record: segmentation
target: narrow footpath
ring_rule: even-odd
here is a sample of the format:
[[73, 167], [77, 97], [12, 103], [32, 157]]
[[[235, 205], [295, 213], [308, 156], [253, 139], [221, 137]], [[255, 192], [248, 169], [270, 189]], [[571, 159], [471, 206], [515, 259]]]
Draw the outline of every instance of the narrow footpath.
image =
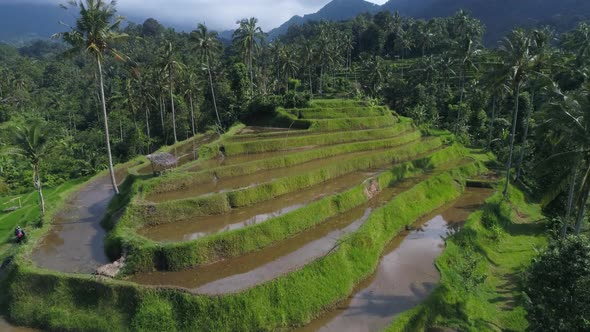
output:
[[[99, 266], [110, 263], [104, 251], [104, 241], [106, 233], [100, 224], [106, 213], [109, 202], [115, 196], [108, 173], [94, 180], [75, 193], [66, 203], [65, 207], [55, 217], [53, 226], [49, 233], [43, 238], [38, 246], [33, 251], [32, 258], [36, 265], [42, 268], [69, 273], [82, 273], [86, 274], [93, 273]], [[122, 179], [124, 175], [120, 171], [116, 178]]]

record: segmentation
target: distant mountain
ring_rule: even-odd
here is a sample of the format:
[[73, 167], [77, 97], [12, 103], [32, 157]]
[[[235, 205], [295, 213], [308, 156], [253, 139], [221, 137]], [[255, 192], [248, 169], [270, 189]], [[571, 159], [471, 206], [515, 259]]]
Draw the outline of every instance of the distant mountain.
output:
[[302, 16], [294, 16], [279, 27], [269, 31], [269, 38], [273, 39], [287, 32], [288, 28], [294, 25], [300, 25], [312, 21], [319, 21], [323, 20], [338, 21], [350, 19], [362, 13], [375, 13], [381, 10], [380, 6], [370, 2], [362, 0], [333, 0], [315, 13]]
[[452, 15], [461, 9], [468, 11], [471, 15], [482, 21], [486, 26], [486, 34], [485, 38], [488, 43], [495, 43], [513, 29], [517, 27], [533, 27], [543, 25], [552, 25], [560, 31], [569, 30], [582, 21], [590, 19], [590, 1], [586, 0], [424, 0], [420, 1], [410, 0], [391, 0], [382, 6], [382, 10], [399, 11], [401, 15], [419, 18], [443, 17]]
[[580, 21], [590, 20], [590, 0], [391, 0], [380, 6], [361, 0], [333, 0], [316, 13], [303, 16], [295, 16], [276, 29], [270, 31], [270, 37], [274, 38], [287, 32], [288, 28], [293, 25], [299, 25], [311, 21], [330, 20], [335, 21], [349, 19], [366, 12], [375, 13], [379, 11], [387, 10], [391, 12], [398, 11], [404, 16], [426, 19], [436, 17], [445, 17], [455, 14], [458, 10], [463, 9], [482, 21], [486, 27], [485, 40], [487, 44], [494, 44], [515, 27], [532, 27], [544, 25], [554, 26], [558, 31], [564, 31], [574, 28]]
[[[518, 26], [530, 27], [542, 25], [552, 25], [559, 31], [569, 30], [582, 21], [590, 20], [590, 0], [390, 0], [382, 6], [362, 0], [333, 0], [315, 13], [302, 16], [295, 16], [277, 28], [268, 32], [271, 39], [287, 32], [289, 27], [311, 21], [331, 20], [336, 21], [350, 19], [362, 13], [375, 13], [382, 10], [399, 11], [402, 15], [425, 19], [452, 15], [460, 9], [465, 9], [486, 25], [486, 43], [492, 46], [509, 31]], [[72, 24], [74, 19], [72, 15], [55, 5], [11, 3], [4, 3], [0, 0], [0, 42], [22, 45], [35, 39], [46, 38], [59, 31], [64, 31], [64, 27], [59, 25], [59, 20]], [[161, 23], [180, 31], [192, 31], [194, 27], [175, 24], [171, 22], [161, 21]], [[126, 16], [128, 21], [141, 24], [147, 17], [130, 16], [122, 11], [121, 15]], [[220, 31], [220, 37], [227, 41], [231, 41], [233, 31]]]
[[[60, 21], [70, 25], [74, 24], [75, 19], [72, 12], [65, 10], [58, 5], [44, 4], [14, 3], [4, 3], [0, 0], [0, 42], [20, 46], [27, 44], [36, 39], [47, 39], [57, 32], [66, 31], [68, 27], [65, 27], [59, 23]], [[178, 31], [192, 31], [196, 27], [179, 24], [175, 24], [171, 22], [161, 21], [163, 25], [176, 29]], [[125, 17], [127, 22], [142, 24], [148, 17], [133, 16], [121, 11], [119, 14]]]
[[[55, 5], [39, 4], [2, 4], [0, 7], [0, 42], [21, 45], [31, 40], [42, 38], [48, 38], [55, 33], [60, 31], [64, 31], [65, 28], [58, 23], [62, 21], [70, 23], [74, 20], [69, 16], [67, 12]], [[29, 19], [34, 17], [36, 19]]]

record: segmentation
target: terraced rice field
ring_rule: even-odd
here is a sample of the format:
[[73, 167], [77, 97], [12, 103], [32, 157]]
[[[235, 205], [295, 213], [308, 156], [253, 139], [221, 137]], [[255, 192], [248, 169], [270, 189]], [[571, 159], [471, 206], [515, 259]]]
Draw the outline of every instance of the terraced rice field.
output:
[[[221, 137], [214, 135], [202, 135], [171, 150], [180, 160], [177, 170], [159, 177], [151, 176], [151, 167], [145, 163], [129, 169], [130, 177], [125, 185], [129, 200], [124, 209], [114, 214], [105, 244], [111, 260], [126, 255], [125, 265], [118, 277], [124, 281], [106, 282], [114, 292], [99, 303], [112, 303], [112, 310], [131, 300], [138, 309], [117, 318], [139, 324], [155, 310], [161, 315], [175, 317], [168, 323], [178, 330], [270, 330], [303, 327], [319, 316], [307, 329], [341, 330], [343, 324], [329, 323], [340, 315], [329, 313], [341, 301], [360, 292], [359, 284], [373, 274], [383, 253], [395, 251], [408, 234], [405, 230], [408, 225], [424, 223], [423, 216], [463, 196], [466, 178], [485, 172], [485, 168], [464, 148], [453, 143], [450, 135], [426, 136], [407, 119], [399, 117], [385, 107], [373, 107], [362, 102], [338, 100], [319, 100], [307, 109], [280, 109], [270, 128], [237, 126]], [[361, 324], [371, 331], [383, 328], [392, 315], [373, 321], [369, 312], [360, 316]], [[432, 234], [437, 237], [446, 233], [447, 223], [439, 220]], [[420, 261], [426, 268], [433, 268], [433, 257]], [[415, 299], [402, 305], [396, 302], [391, 305], [404, 308], [415, 304]], [[400, 245], [400, 255], [409, 255], [412, 251]], [[398, 270], [397, 276], [407, 281], [408, 276]], [[483, 203], [482, 195], [470, 203]], [[381, 290], [391, 290], [381, 281]]]

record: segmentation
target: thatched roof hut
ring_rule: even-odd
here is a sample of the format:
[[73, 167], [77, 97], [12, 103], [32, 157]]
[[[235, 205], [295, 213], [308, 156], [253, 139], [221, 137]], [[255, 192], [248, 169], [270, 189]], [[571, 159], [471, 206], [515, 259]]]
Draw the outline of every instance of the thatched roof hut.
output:
[[146, 156], [151, 163], [152, 167], [152, 171], [155, 173], [162, 173], [166, 171], [175, 167], [178, 162], [178, 158], [170, 153], [163, 152], [161, 153], [156, 153]]

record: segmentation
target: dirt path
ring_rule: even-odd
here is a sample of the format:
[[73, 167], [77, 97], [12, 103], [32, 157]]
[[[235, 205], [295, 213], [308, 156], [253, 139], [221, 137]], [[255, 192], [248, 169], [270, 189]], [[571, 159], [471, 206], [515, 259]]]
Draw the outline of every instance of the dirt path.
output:
[[104, 250], [104, 239], [107, 232], [99, 225], [106, 213], [108, 205], [114, 194], [108, 174], [94, 180], [85, 186], [72, 196], [66, 204], [64, 209], [55, 216], [54, 226], [33, 252], [32, 259], [39, 267], [69, 273], [93, 273], [96, 268], [109, 262]]
[[20, 327], [14, 326], [8, 323], [4, 318], [0, 316], [0, 331], [5, 332], [34, 332], [39, 330], [37, 330], [24, 327]]

